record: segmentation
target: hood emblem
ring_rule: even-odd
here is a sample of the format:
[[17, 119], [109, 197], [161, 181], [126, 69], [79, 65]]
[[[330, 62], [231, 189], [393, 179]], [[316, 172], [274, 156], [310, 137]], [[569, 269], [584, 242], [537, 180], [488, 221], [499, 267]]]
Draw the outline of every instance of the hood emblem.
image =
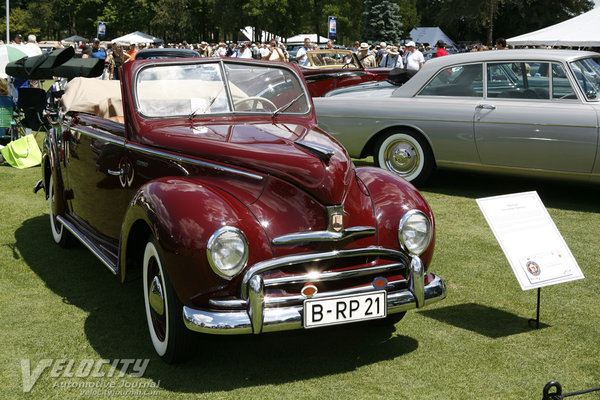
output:
[[335, 232], [341, 232], [344, 230], [343, 217], [344, 211], [343, 206], [331, 206], [327, 207], [329, 218], [329, 225], [328, 230]]
[[337, 232], [339, 232], [343, 230], [343, 215], [333, 215], [332, 218], [332, 229]]

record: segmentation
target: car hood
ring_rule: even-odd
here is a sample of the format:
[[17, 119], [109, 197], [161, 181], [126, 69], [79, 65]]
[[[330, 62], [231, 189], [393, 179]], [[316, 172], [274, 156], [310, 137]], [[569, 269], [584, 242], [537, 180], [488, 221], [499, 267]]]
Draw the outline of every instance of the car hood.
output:
[[[172, 121], [156, 121], [150, 131], [145, 131], [141, 140], [143, 144], [197, 157], [246, 168], [262, 173], [273, 175], [299, 186], [317, 198], [321, 203], [329, 205], [341, 204], [345, 195], [345, 190], [353, 176], [353, 165], [345, 149], [334, 139], [316, 127], [297, 124], [267, 122], [251, 122], [233, 125], [227, 124], [201, 124], [187, 120], [176, 123]], [[333, 154], [327, 155], [327, 150], [331, 150]]]

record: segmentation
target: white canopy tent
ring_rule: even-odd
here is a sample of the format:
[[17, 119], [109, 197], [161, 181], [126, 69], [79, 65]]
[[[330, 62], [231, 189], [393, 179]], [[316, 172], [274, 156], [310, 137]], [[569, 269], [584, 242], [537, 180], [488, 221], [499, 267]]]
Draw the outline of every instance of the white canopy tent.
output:
[[527, 45], [536, 46], [565, 46], [586, 47], [591, 46], [596, 47], [600, 46], [600, 7], [562, 22], [533, 32], [507, 39], [507, 44], [515, 46], [523, 46]]
[[[305, 38], [309, 38], [312, 44], [313, 43], [317, 43], [317, 34], [300, 34], [289, 38], [287, 38], [286, 43], [289, 44], [303, 44]], [[325, 37], [321, 36], [319, 36], [319, 42], [322, 43], [326, 43], [329, 39]]]
[[[280, 43], [282, 38], [269, 32], [262, 30], [260, 37], [256, 37], [256, 41], [263, 42], [268, 42], [272, 39], [276, 39]], [[239, 31], [247, 41], [254, 41], [253, 34], [254, 28], [251, 26], [247, 26]]]
[[129, 44], [136, 43], [134, 44], [145, 43], [161, 43], [165, 42], [161, 39], [144, 33], [139, 31], [136, 31], [129, 34], [116, 38], [111, 41], [113, 43], [125, 43]]

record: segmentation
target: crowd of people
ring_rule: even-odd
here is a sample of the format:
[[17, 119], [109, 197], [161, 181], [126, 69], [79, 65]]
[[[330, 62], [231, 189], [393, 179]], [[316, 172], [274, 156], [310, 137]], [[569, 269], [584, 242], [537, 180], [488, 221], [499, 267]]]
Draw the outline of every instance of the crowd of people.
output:
[[[262, 59], [278, 61], [295, 61], [301, 66], [310, 66], [307, 51], [322, 48], [316, 43], [311, 43], [310, 38], [305, 38], [302, 46], [297, 51], [295, 57], [291, 57], [285, 45], [274, 40], [267, 42], [229, 42], [209, 43], [204, 41], [194, 44], [184, 42], [156, 46], [160, 47], [188, 49], [198, 52], [201, 57], [231, 57], [251, 59]], [[423, 67], [425, 60], [424, 52], [437, 58], [448, 54], [445, 43], [440, 40], [436, 44], [434, 49], [417, 44], [413, 41], [395, 45], [389, 45], [385, 42], [369, 44], [365, 42], [356, 41], [350, 49], [355, 54], [365, 68], [383, 67], [388, 68], [403, 68], [409, 70], [418, 70]], [[154, 43], [142, 44], [123, 44], [107, 42], [102, 42], [96, 38], [88, 43], [57, 43], [57, 48], [71, 45], [75, 46], [82, 58], [99, 58], [105, 60], [105, 71], [101, 79], [119, 79], [119, 67], [124, 64], [134, 59], [138, 51], [155, 47]], [[37, 55], [42, 53], [36, 41], [35, 35], [29, 35], [25, 44], [22, 35], [18, 34], [14, 39], [14, 44], [31, 47]], [[506, 49], [506, 41], [500, 37], [496, 42], [495, 49]], [[323, 49], [334, 49], [334, 43], [329, 39], [324, 45]], [[472, 51], [479, 51], [487, 49], [482, 46], [473, 47]]]

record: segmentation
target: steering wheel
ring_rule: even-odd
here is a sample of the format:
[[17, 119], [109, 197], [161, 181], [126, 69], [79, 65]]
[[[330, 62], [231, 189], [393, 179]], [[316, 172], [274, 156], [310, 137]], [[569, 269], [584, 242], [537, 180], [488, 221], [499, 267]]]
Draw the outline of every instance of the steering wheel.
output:
[[252, 102], [253, 101], [254, 103], [251, 108], [250, 111], [258, 111], [257, 106], [260, 102], [261, 103], [270, 107], [268, 107], [271, 111], [275, 111], [277, 108], [275, 104], [269, 100], [263, 97], [255, 96], [250, 96], [252, 97], [247, 97], [236, 101], [234, 104], [235, 109], [237, 110], [237, 107], [241, 104], [248, 102]]

